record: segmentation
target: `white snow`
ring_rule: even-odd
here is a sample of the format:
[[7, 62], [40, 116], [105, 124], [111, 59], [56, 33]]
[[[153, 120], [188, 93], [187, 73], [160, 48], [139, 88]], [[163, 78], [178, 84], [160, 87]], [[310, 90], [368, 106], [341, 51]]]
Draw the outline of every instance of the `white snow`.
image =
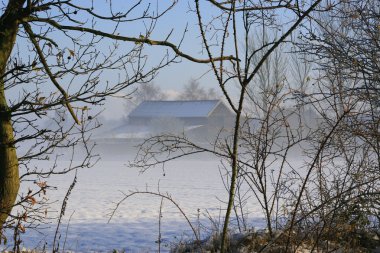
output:
[[[184, 211], [194, 225], [198, 228], [198, 214], [200, 214], [200, 220], [210, 226], [204, 214], [207, 210], [214, 219], [218, 220], [224, 212], [225, 204], [219, 200], [227, 200], [227, 194], [222, 181], [219, 170], [220, 163], [217, 159], [212, 160], [195, 158], [174, 161], [166, 164], [165, 168], [156, 167], [143, 173], [136, 169], [125, 166], [127, 160], [109, 161], [101, 161], [94, 168], [78, 170], [78, 181], [70, 197], [61, 231], [60, 246], [62, 250], [66, 235], [65, 250], [71, 250], [77, 252], [110, 252], [114, 249], [120, 250], [125, 249], [129, 252], [148, 252], [157, 251], [158, 247], [157, 241], [159, 229], [158, 222], [159, 210], [161, 198], [147, 195], [136, 195], [125, 201], [119, 208], [109, 223], [108, 222], [110, 212], [115, 208], [115, 203], [122, 199], [124, 194], [134, 190], [159, 192], [170, 195]], [[162, 245], [163, 251], [168, 251], [171, 243], [178, 242], [181, 238], [188, 239], [193, 236], [190, 228], [181, 214], [169, 201], [164, 201], [161, 232], [163, 241]], [[39, 232], [28, 230], [21, 237], [23, 246], [29, 249], [40, 248], [46, 243], [47, 247], [51, 249], [57, 220], [53, 220], [47, 227]], [[74, 176], [74, 172], [63, 176], [56, 176], [48, 180], [48, 184], [59, 187], [57, 191], [48, 191], [47, 196], [51, 201], [59, 200], [50, 207], [51, 217], [57, 217], [64, 196]], [[249, 203], [250, 218], [256, 218], [256, 226], [263, 226], [262, 220], [258, 217], [262, 216], [259, 206], [254, 203]], [[68, 220], [71, 215], [70, 223], [67, 228]], [[204, 237], [207, 232], [202, 230]]]

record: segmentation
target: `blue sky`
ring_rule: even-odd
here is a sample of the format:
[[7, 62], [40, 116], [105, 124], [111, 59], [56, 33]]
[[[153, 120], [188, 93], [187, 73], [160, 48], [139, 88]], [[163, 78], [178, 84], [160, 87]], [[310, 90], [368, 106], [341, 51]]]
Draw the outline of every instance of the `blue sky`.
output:
[[[201, 40], [199, 33], [197, 19], [195, 13], [189, 11], [188, 1], [180, 0], [172, 10], [158, 20], [156, 27], [151, 38], [157, 40], [164, 40], [173, 28], [173, 31], [169, 41], [176, 44], [179, 42], [185, 29], [187, 30], [181, 49], [185, 53], [202, 58], [207, 58], [207, 55], [201, 53], [202, 49]], [[184, 85], [192, 79], [197, 79], [202, 86], [207, 88], [216, 87], [217, 83], [208, 65], [190, 62], [189, 60], [183, 59], [180, 63], [173, 64], [161, 70], [153, 82], [163, 90], [171, 93], [180, 91]], [[106, 108], [104, 116], [107, 118], [113, 118], [118, 114], [110, 113], [112, 108], [122, 108], [123, 101], [116, 99], [109, 99]], [[152, 46], [148, 50], [150, 58], [161, 58], [163, 53], [170, 49]], [[139, 27], [134, 27], [132, 32], [136, 35], [140, 33]], [[125, 30], [121, 27], [121, 34]], [[163, 5], [158, 7], [164, 8]]]
[[[180, 0], [172, 10], [159, 19], [150, 39], [159, 40], [164, 40], [173, 29], [173, 31], [169, 41], [175, 44], [179, 43], [186, 26], [188, 31], [181, 49], [188, 54], [202, 58], [206, 58], [206, 55], [198, 54], [201, 50], [201, 41], [199, 35], [195, 13], [188, 12], [188, 0]], [[172, 90], [179, 91], [190, 79], [203, 77], [198, 81], [206, 87], [210, 87], [215, 86], [215, 81], [211, 75], [204, 75], [207, 71], [208, 67], [204, 64], [196, 64], [183, 59], [181, 63], [173, 64], [159, 72], [154, 82], [156, 85], [160, 86], [162, 90]], [[136, 0], [123, 1], [119, 0], [114, 1], [106, 0], [86, 1], [78, 0], [72, 2], [80, 6], [91, 7], [91, 2], [94, 2], [94, 12], [103, 15], [109, 15], [109, 8], [108, 4], [112, 2], [114, 12], [128, 10], [130, 6], [137, 2]], [[138, 37], [144, 29], [144, 23], [141, 22], [121, 23], [117, 31], [121, 35], [132, 37]], [[28, 39], [23, 38], [24, 34], [18, 38], [14, 53], [14, 57], [18, 54], [22, 57], [24, 62], [33, 61], [30, 57], [34, 55], [28, 51], [33, 47]], [[122, 112], [124, 101], [120, 100], [110, 99], [105, 107], [112, 108], [113, 113], [109, 113], [106, 109], [106, 117], [116, 117], [123, 116]], [[149, 56], [148, 64], [157, 62], [167, 50], [172, 51], [165, 47], [156, 47], [148, 46], [146, 51]], [[8, 98], [13, 101], [20, 97], [21, 89], [34, 90], [36, 85], [30, 83], [7, 91]], [[61, 49], [67, 48], [73, 50], [73, 45], [66, 37], [59, 33], [55, 33], [51, 36], [56, 42], [60, 44]], [[151, 9], [155, 11], [156, 5], [160, 12], [173, 1], [143, 1], [144, 6], [151, 2]], [[96, 27], [102, 31], [111, 32], [115, 24], [103, 20], [97, 20]], [[82, 10], [74, 17], [84, 22], [86, 27], [91, 27], [91, 19]], [[55, 87], [49, 83], [39, 86], [42, 92], [56, 91]], [[108, 80], [115, 80], [115, 72], [104, 73], [101, 82], [105, 82]], [[121, 51], [130, 47], [133, 43], [120, 42]], [[45, 28], [38, 25], [33, 25], [32, 29], [37, 33], [40, 29], [44, 30]], [[140, 8], [135, 10], [135, 14], [130, 17], [135, 17], [140, 14], [144, 10]], [[99, 46], [106, 50], [107, 45], [99, 44]], [[62, 86], [65, 86], [65, 80], [60, 80]], [[2, 8], [7, 3], [1, 2], [0, 7]], [[54, 64], [56, 60], [54, 57], [50, 59]], [[114, 113], [116, 108], [121, 113]]]
[[[202, 48], [200, 35], [197, 20], [195, 13], [189, 12], [188, 0], [180, 0], [177, 4], [174, 9], [160, 19], [156, 28], [152, 36], [152, 39], [160, 40], [165, 38], [168, 33], [174, 28], [170, 41], [174, 43], [178, 43], [182, 35], [183, 31], [187, 28], [187, 32], [185, 36], [181, 50], [186, 53], [201, 58], [207, 58], [207, 54], [201, 54]], [[192, 78], [198, 79], [201, 84], [206, 87], [211, 87], [215, 86], [214, 76], [211, 74], [207, 74], [209, 69], [208, 65], [190, 62], [189, 60], [183, 59], [181, 63], [174, 64], [162, 70], [154, 82], [163, 89], [169, 89], [178, 90]], [[153, 58], [161, 52], [167, 48], [159, 48], [153, 47], [151, 51]], [[189, 1], [192, 5], [194, 1]], [[207, 4], [202, 6], [207, 7]]]
[[[169, 41], [174, 44], [178, 44], [186, 28], [187, 30], [181, 49], [183, 52], [198, 58], [208, 58], [203, 49], [199, 30], [197, 17], [195, 13], [191, 12], [189, 8], [194, 8], [194, 1], [183, 0], [179, 0], [175, 7], [158, 20], [155, 28], [150, 38], [156, 40], [164, 40], [170, 32], [171, 34]], [[161, 70], [153, 82], [163, 90], [180, 91], [184, 85], [192, 79], [197, 79], [200, 84], [206, 88], [214, 88], [218, 90], [217, 82], [208, 64], [193, 63], [183, 58], [180, 63], [173, 64]], [[113, 4], [113, 11], [125, 11], [129, 6], [137, 1], [133, 0], [123, 1], [119, 0], [89, 1], [76, 0], [75, 2], [79, 5], [87, 4], [91, 7], [91, 2], [94, 2], [94, 11], [103, 15], [107, 15], [109, 2]], [[134, 22], [132, 23], [123, 23], [118, 27], [117, 32], [121, 35], [138, 37], [144, 30], [146, 23], [140, 22]], [[124, 101], [115, 99], [108, 99], [104, 116], [108, 118], [124, 117], [123, 110], [123, 105]], [[149, 56], [149, 64], [153, 64], [161, 59], [167, 50], [171, 53], [171, 49], [165, 47], [147, 46], [146, 52]], [[205, 23], [218, 14], [216, 8], [212, 8], [206, 1], [200, 1], [201, 9]], [[173, 1], [166, 1], [158, 0], [156, 1], [143, 1], [143, 3], [152, 3], [152, 7], [157, 5], [160, 12]], [[98, 20], [96, 26], [101, 30], [111, 32], [114, 25], [102, 20]], [[105, 82], [108, 80], [115, 80], [115, 72], [109, 72], [103, 76], [101, 82]], [[79, 12], [77, 17], [88, 24], [84, 25], [89, 27], [92, 21], [85, 15]], [[25, 41], [21, 40], [18, 45], [22, 52], [26, 46]], [[128, 48], [132, 43], [120, 42], [120, 48]], [[136, 9], [136, 15], [140, 14], [143, 9]], [[53, 89], [55, 87], [45, 86], [44, 90]], [[63, 38], [57, 37], [58, 41], [65, 43]], [[12, 95], [17, 96], [17, 91]], [[104, 47], [100, 43], [98, 47]], [[40, 28], [34, 27], [35, 31]], [[132, 87], [129, 91], [134, 90]], [[69, 43], [66, 47], [70, 47]]]
[[[181, 49], [185, 53], [201, 58], [207, 58], [206, 54], [201, 54], [202, 49], [196, 14], [189, 11], [189, 4], [194, 5], [193, 1], [179, 0], [173, 9], [159, 19], [155, 28], [151, 36], [151, 39], [158, 40], [164, 40], [173, 29], [173, 31], [168, 41], [178, 44], [186, 28], [187, 30]], [[179, 90], [183, 84], [187, 83], [188, 79], [203, 77], [199, 80], [206, 86], [212, 86], [211, 82], [213, 77], [209, 75], [203, 76], [207, 71], [209, 69], [206, 64], [201, 64], [193, 63], [185, 59], [183, 59], [181, 63], [174, 64], [165, 69], [162, 70], [154, 82], [163, 89], [174, 89]], [[140, 26], [125, 24], [125, 25], [121, 25], [119, 30], [120, 34], [128, 36], [139, 36], [144, 28], [140, 22]], [[163, 47], [147, 46], [150, 58], [153, 59], [162, 56], [162, 53], [170, 49]], [[160, 3], [169, 3], [173, 1], [157, 1], [159, 9], [161, 10], [165, 8], [165, 4]], [[207, 8], [206, 13], [210, 15], [209, 5], [202, 4], [202, 7]], [[124, 3], [128, 1], [123, 1]]]

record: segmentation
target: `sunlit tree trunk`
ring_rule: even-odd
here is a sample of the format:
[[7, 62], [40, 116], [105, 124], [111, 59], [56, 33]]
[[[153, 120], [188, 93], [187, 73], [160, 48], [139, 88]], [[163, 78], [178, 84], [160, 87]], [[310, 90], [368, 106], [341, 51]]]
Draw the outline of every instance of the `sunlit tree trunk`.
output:
[[2, 228], [4, 223], [7, 218], [16, 199], [19, 187], [18, 159], [16, 154], [16, 150], [13, 144], [13, 129], [11, 123], [10, 114], [6, 102], [4, 94], [4, 83], [0, 80], [0, 212], [0, 228]]
[[24, 1], [17, 0], [9, 2], [6, 10], [0, 19], [0, 229], [2, 229], [5, 222], [8, 217], [17, 196], [20, 184], [19, 180], [18, 159], [14, 143], [14, 134], [11, 119], [11, 113], [9, 109], [5, 95], [5, 90], [4, 75], [6, 71], [6, 67], [15, 42], [18, 26], [18, 15], [17, 11], [23, 6]]

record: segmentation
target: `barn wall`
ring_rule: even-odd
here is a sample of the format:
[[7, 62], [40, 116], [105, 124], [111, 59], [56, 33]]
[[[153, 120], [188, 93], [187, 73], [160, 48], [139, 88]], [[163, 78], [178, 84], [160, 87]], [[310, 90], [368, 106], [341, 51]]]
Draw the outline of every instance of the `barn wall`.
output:
[[210, 127], [219, 128], [217, 129], [224, 128], [230, 128], [233, 126], [234, 118], [234, 114], [222, 103], [220, 103], [212, 112], [209, 118], [208, 119]]

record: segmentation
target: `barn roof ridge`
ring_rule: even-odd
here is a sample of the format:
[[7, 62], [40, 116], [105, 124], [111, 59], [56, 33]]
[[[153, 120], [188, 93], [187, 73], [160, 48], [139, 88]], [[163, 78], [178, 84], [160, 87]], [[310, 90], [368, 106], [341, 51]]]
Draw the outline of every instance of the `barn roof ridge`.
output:
[[176, 99], [172, 100], [145, 100], [140, 103], [147, 102], [196, 102], [213, 101], [221, 101], [221, 99], [205, 99], [197, 100], [199, 99], [187, 100]]
[[209, 117], [212, 113], [221, 103], [224, 104], [221, 99], [208, 99], [206, 100], [147, 100], [140, 103], [129, 115], [129, 117]]

